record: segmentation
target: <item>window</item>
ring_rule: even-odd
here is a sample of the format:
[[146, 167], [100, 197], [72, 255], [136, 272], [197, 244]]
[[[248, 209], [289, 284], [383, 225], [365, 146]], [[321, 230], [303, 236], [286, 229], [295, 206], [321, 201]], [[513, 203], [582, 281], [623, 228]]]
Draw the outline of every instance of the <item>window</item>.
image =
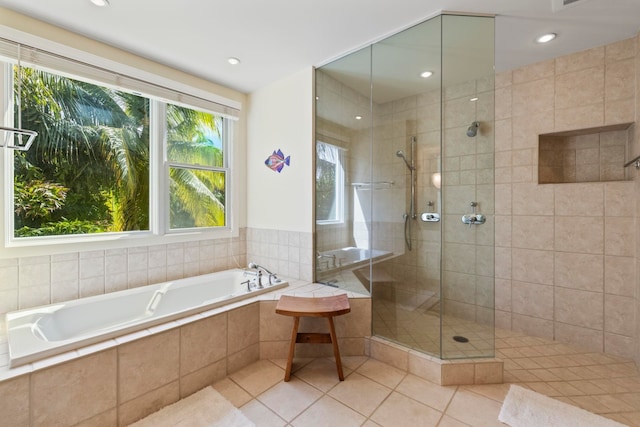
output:
[[[28, 151], [5, 150], [5, 207], [7, 244], [31, 242], [37, 244], [56, 242], [56, 238], [109, 235], [119, 233], [158, 236], [173, 231], [201, 231], [230, 230], [229, 216], [230, 150], [233, 122], [238, 116], [238, 110], [202, 97], [203, 92], [194, 89], [195, 95], [175, 91], [132, 77], [117, 74], [32, 48], [22, 47], [23, 59], [21, 66], [16, 65], [20, 52], [12, 42], [0, 39], [0, 90], [0, 108], [14, 113], [0, 115], [6, 119], [2, 125], [38, 131], [38, 137]], [[18, 137], [2, 133], [0, 138]]]
[[170, 229], [201, 227], [224, 226], [226, 219], [225, 201], [226, 197], [226, 173], [224, 153], [223, 118], [212, 114], [170, 104], [167, 105], [166, 124], [167, 141], [166, 146], [169, 171], [169, 217]]
[[343, 149], [334, 145], [318, 141], [316, 144], [316, 223], [340, 223], [344, 221], [344, 186], [345, 178]]

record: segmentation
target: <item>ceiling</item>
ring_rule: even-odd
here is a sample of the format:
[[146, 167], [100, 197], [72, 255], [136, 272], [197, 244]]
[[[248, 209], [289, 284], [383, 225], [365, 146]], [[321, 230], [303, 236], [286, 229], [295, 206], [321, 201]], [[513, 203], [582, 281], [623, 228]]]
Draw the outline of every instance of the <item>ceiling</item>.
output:
[[[310, 66], [322, 65], [349, 52], [431, 17], [444, 10], [496, 14], [496, 70], [501, 71], [624, 39], [635, 35], [640, 28], [640, 0], [578, 0], [562, 10], [554, 10], [553, 4], [563, 0], [327, 0], [315, 2], [308, 0], [186, 0], [176, 1], [138, 0], [109, 0], [111, 6], [100, 8], [85, 0], [0, 0], [0, 6], [31, 16], [239, 91], [249, 93]], [[537, 35], [549, 31], [558, 33], [559, 37], [547, 45], [536, 45], [533, 40]], [[241, 64], [232, 66], [227, 61], [230, 56], [240, 58]]]

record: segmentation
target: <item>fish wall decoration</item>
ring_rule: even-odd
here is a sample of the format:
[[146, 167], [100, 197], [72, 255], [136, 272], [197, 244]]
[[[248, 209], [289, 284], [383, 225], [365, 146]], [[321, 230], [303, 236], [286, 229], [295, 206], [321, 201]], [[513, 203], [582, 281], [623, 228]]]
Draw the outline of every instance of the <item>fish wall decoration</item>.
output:
[[265, 160], [265, 165], [270, 168], [270, 169], [279, 173], [281, 172], [285, 165], [288, 166], [290, 165], [290, 156], [285, 157], [282, 151], [279, 148], [276, 152], [275, 149], [272, 154]]

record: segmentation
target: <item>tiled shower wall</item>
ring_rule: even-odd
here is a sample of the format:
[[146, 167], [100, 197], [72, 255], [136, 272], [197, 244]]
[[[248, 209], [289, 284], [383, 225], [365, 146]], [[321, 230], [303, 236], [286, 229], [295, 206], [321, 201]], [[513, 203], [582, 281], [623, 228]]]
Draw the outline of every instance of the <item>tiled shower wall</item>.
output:
[[57, 255], [6, 259], [0, 260], [0, 315], [10, 311], [101, 294], [234, 268], [244, 268], [249, 260], [256, 262], [281, 275], [298, 279], [311, 280], [312, 246], [311, 233], [253, 229], [240, 229], [239, 237], [119, 249], [69, 253]]
[[637, 337], [636, 320], [637, 301], [636, 242], [635, 231], [637, 191], [632, 181], [582, 183], [538, 184], [538, 135], [542, 134], [634, 122], [636, 98], [635, 80], [637, 51], [636, 38], [627, 40], [499, 74], [496, 79], [496, 326], [576, 344], [598, 351], [627, 356], [636, 356]]

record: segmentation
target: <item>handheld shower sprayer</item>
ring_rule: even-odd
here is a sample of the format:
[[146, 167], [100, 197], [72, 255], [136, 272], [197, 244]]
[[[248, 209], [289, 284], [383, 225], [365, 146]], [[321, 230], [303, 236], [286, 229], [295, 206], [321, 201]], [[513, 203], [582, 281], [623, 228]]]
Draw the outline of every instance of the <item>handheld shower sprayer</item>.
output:
[[469, 127], [468, 128], [466, 133], [468, 137], [475, 137], [477, 134], [479, 129], [480, 123], [479, 121], [473, 121]]
[[410, 171], [411, 171], [415, 169], [414, 166], [413, 167], [406, 158], [406, 157], [403, 151], [402, 150], [398, 150], [396, 153], [396, 156], [403, 159], [403, 160]]

